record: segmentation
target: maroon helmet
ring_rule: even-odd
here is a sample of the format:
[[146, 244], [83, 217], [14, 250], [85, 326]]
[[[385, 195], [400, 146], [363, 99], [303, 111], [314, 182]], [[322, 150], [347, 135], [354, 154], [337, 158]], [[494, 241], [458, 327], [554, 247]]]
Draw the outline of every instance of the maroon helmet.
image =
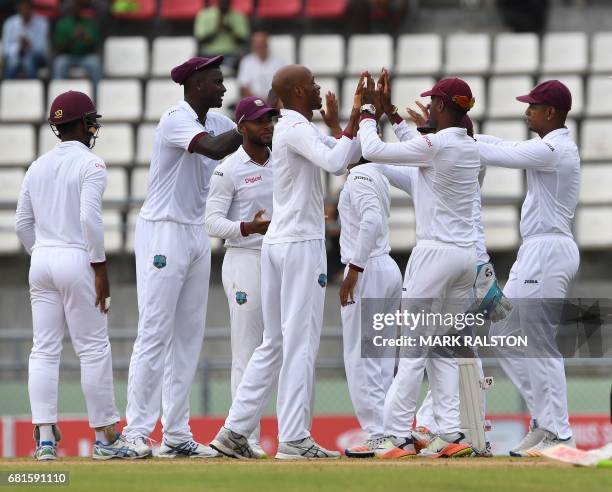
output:
[[92, 132], [93, 141], [90, 147], [94, 146], [98, 130], [101, 126], [96, 120], [102, 116], [97, 113], [96, 108], [91, 98], [82, 92], [74, 91], [67, 91], [57, 96], [52, 103], [48, 120], [51, 126], [53, 131], [59, 139], [59, 134], [56, 127], [60, 125], [78, 120], [82, 120], [85, 124], [87, 128], [93, 128], [96, 130]]

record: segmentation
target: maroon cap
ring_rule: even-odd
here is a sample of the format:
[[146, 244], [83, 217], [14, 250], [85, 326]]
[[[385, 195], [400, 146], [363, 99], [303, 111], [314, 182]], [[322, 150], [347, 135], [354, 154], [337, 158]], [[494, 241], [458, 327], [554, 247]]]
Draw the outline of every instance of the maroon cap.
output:
[[516, 100], [530, 104], [542, 104], [552, 106], [563, 111], [570, 111], [572, 104], [572, 98], [570, 90], [563, 83], [558, 80], [550, 80], [541, 83], [534, 88], [528, 95], [516, 97]]
[[223, 56], [218, 55], [210, 58], [204, 57], [195, 57], [191, 58], [182, 64], [173, 68], [171, 71], [171, 77], [174, 82], [182, 85], [189, 76], [198, 71], [206, 67], [219, 67], [223, 60]]
[[101, 117], [97, 113], [96, 107], [90, 97], [81, 92], [75, 91], [67, 91], [57, 96], [53, 101], [51, 105], [48, 121], [55, 125], [61, 124], [77, 120], [83, 118], [89, 114], [95, 114], [96, 118]]
[[257, 119], [265, 114], [269, 113], [276, 116], [280, 114], [278, 110], [272, 107], [263, 99], [256, 96], [250, 96], [242, 99], [238, 104], [235, 111], [235, 120], [237, 124], [241, 123], [243, 121], [252, 121]]
[[421, 97], [434, 96], [445, 98], [447, 100], [452, 102], [463, 110], [469, 111], [473, 106], [475, 102], [470, 87], [464, 80], [457, 78], [445, 78], [436, 83], [432, 89], [421, 94]]

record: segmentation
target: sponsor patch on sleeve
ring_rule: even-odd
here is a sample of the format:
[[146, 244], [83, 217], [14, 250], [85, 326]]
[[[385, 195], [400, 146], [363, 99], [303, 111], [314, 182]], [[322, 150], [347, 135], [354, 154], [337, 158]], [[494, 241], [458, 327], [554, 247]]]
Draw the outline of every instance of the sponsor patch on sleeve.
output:
[[427, 135], [423, 135], [422, 137], [426, 142], [429, 148], [432, 148], [433, 146], [433, 144], [431, 140]]
[[223, 171], [215, 170], [213, 174], [217, 176], [224, 176], [224, 173], [222, 172]]
[[549, 148], [553, 153], [555, 150], [555, 149], [552, 145], [547, 142], [544, 141], [544, 142]]

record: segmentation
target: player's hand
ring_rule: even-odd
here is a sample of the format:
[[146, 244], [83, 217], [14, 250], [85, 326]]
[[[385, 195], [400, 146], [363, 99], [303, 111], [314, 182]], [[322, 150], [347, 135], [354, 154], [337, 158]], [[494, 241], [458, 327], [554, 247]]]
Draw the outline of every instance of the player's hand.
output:
[[428, 106], [425, 106], [421, 103], [419, 101], [415, 101], [416, 105], [420, 108], [420, 113], [411, 108], [406, 108], [408, 114], [411, 121], [415, 123], [417, 127], [424, 127], [428, 125], [429, 117], [429, 111]]
[[324, 122], [332, 131], [335, 135], [342, 132], [339, 121], [339, 108], [338, 101], [336, 95], [332, 92], [328, 91], [325, 95], [325, 109], [321, 109], [320, 112]]
[[354, 302], [354, 290], [359, 278], [359, 272], [355, 270], [349, 268], [348, 272], [341, 285], [339, 294], [340, 298], [341, 306], [346, 306]]
[[470, 310], [470, 312], [482, 313], [486, 319], [490, 319], [493, 322], [500, 321], [505, 318], [512, 309], [512, 304], [504, 295], [497, 281], [492, 263], [487, 263], [478, 266], [476, 280], [474, 284], [474, 289], [475, 301]]
[[267, 210], [263, 209], [257, 212], [251, 222], [244, 222], [244, 228], [247, 236], [251, 234], [260, 234], [264, 235], [267, 231], [271, 221], [262, 218], [266, 211]]
[[367, 72], [363, 72], [360, 77], [357, 86], [354, 96], [353, 102], [353, 106], [352, 110], [358, 114], [362, 105], [362, 94], [365, 82], [365, 77]]
[[108, 313], [110, 307], [107, 303], [107, 301], [110, 297], [110, 288], [106, 265], [105, 263], [101, 263], [92, 265], [95, 275], [95, 283], [96, 299], [95, 306], [99, 308], [101, 312], [105, 314]]
[[376, 90], [379, 95], [380, 103], [382, 107], [382, 111], [389, 116], [394, 113], [395, 107], [391, 101], [391, 87], [389, 81], [389, 74], [387, 69], [384, 68], [381, 70], [381, 74], [378, 80]]
[[376, 100], [375, 83], [370, 73], [366, 71], [364, 72], [365, 78], [365, 83], [363, 87], [361, 98], [362, 100], [362, 104], [375, 104]]

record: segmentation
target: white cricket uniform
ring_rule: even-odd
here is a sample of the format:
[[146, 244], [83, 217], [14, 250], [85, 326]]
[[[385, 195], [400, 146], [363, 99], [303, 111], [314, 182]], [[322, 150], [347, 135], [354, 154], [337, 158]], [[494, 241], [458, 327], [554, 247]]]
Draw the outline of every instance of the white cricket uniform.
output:
[[124, 431], [129, 438], [148, 437], [153, 430], [159, 416], [161, 399], [163, 411], [162, 420], [165, 441], [173, 446], [193, 438], [189, 426], [189, 397], [201, 350], [207, 304], [210, 270], [210, 242], [204, 228], [205, 210], [210, 178], [218, 161], [192, 152], [193, 144], [204, 134], [218, 135], [235, 128], [233, 122], [219, 113], [209, 112], [204, 124], [198, 120], [197, 114], [186, 101], [181, 101], [163, 114], [156, 131], [149, 176], [148, 192], [136, 226], [135, 242], [139, 319], [138, 332], [130, 363], [128, 386], [127, 425]]
[[[477, 231], [474, 219], [475, 196], [478, 192], [478, 177], [480, 163], [476, 144], [463, 128], [448, 128], [431, 135], [420, 136], [417, 132], [396, 130], [400, 143], [383, 143], [377, 134], [374, 119], [365, 119], [360, 124], [360, 137], [363, 155], [367, 160], [398, 165], [418, 166], [417, 184], [418, 196], [415, 205], [417, 243], [411, 254], [405, 273], [402, 310], [419, 311], [425, 307], [419, 299], [439, 300], [428, 308], [435, 312], [461, 312], [469, 304], [476, 272], [477, 255], [476, 251]], [[438, 422], [442, 433], [460, 432], [458, 365], [452, 357], [426, 357], [426, 351], [400, 358], [397, 372], [385, 401], [385, 433], [397, 436], [410, 436], [423, 370], [427, 371]]]
[[[384, 436], [383, 415], [385, 396], [392, 382], [395, 365], [395, 351], [389, 357], [371, 358], [362, 356], [362, 332], [361, 328], [362, 298], [383, 300], [387, 312], [394, 313], [399, 309], [402, 289], [401, 273], [396, 263], [389, 255], [389, 223], [390, 208], [389, 183], [376, 164], [362, 164], [351, 169], [339, 197], [338, 207], [341, 229], [340, 238], [341, 260], [346, 265], [345, 276], [348, 272], [349, 264], [362, 269], [354, 291], [353, 303], [341, 308], [345, 370], [351, 398], [355, 412], [362, 428], [368, 435], [370, 439]], [[377, 308], [380, 301], [374, 301]]]
[[28, 384], [33, 424], [57, 423], [59, 367], [65, 325], [67, 325], [74, 349], [80, 360], [82, 389], [85, 397], [90, 427], [97, 428], [113, 424], [120, 421], [114, 397], [111, 349], [107, 328], [107, 316], [96, 307], [95, 275], [90, 263], [105, 262], [104, 229], [102, 218], [102, 199], [106, 184], [106, 167], [103, 161], [80, 141], [61, 142], [31, 164], [23, 181], [16, 212], [16, 231], [27, 252], [31, 254], [31, 264], [29, 274], [33, 327], [33, 344], [29, 361], [29, 380]]
[[275, 127], [271, 158], [273, 173], [273, 217], [262, 246], [262, 304], [264, 323], [263, 343], [254, 352], [241, 381], [224, 426], [242, 435], [249, 436], [255, 429], [278, 380], [277, 412], [280, 442], [299, 440], [309, 436], [311, 423], [311, 396], [313, 391], [315, 358], [318, 350], [322, 325], [325, 288], [327, 283], [324, 238], [324, 191], [321, 179], [321, 169], [329, 172], [342, 173], [348, 164], [358, 159], [359, 147], [357, 142], [344, 136], [338, 140], [326, 136], [300, 113], [290, 110], [281, 110], [282, 117]]
[[[232, 355], [231, 386], [232, 398], [234, 396], [243, 374], [255, 348], [261, 345], [264, 327], [261, 300], [261, 247], [264, 235], [256, 234], [242, 236], [242, 223], [251, 221], [258, 211], [266, 209], [265, 217], [270, 217], [273, 209], [272, 168], [269, 161], [262, 165], [252, 160], [241, 145], [238, 150], [217, 167], [213, 174], [206, 210], [206, 229], [209, 235], [225, 239], [226, 251], [222, 267], [222, 281], [229, 305]], [[250, 435], [253, 442], [259, 442], [259, 427]]]
[[[523, 241], [504, 289], [504, 295], [511, 299], [532, 298], [543, 299], [566, 298], [570, 283], [579, 268], [579, 251], [572, 234], [572, 224], [580, 190], [580, 159], [577, 147], [570, 137], [568, 129], [562, 128], [549, 133], [543, 138], [538, 137], [525, 142], [508, 142], [494, 137], [477, 135], [482, 162], [486, 165], [525, 169], [527, 174], [527, 192], [521, 211], [520, 231]], [[539, 426], [565, 440], [573, 434], [568, 421], [567, 392], [563, 357], [538, 358], [532, 355], [529, 359], [499, 357], [500, 363], [525, 400], [532, 416]], [[539, 309], [525, 309], [526, 305], [521, 304], [506, 319], [492, 326], [492, 334], [508, 334], [523, 330], [526, 335], [539, 338], [538, 343], [554, 343], [558, 326], [558, 310], [544, 302]]]

